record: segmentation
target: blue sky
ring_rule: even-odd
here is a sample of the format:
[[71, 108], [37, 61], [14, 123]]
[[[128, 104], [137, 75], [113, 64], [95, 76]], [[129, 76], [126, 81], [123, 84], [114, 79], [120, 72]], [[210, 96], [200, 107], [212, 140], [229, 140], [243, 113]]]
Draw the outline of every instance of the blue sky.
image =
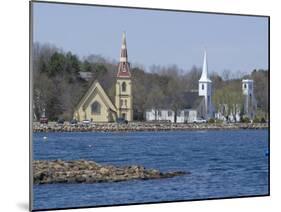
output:
[[256, 68], [267, 68], [268, 64], [268, 25], [267, 18], [259, 17], [205, 14], [199, 13], [175, 12], [119, 8], [56, 4], [44, 3], [34, 3], [34, 42], [49, 43], [78, 55], [80, 58], [92, 54], [97, 54], [118, 61], [121, 44], [122, 31], [126, 31], [129, 60], [132, 64], [142, 64], [146, 69], [154, 64], [163, 66], [175, 64], [185, 70], [189, 70], [193, 65], [202, 67], [204, 47], [208, 54], [208, 66], [210, 71], [215, 71], [220, 73], [224, 70], [230, 70], [233, 72], [249, 72]]

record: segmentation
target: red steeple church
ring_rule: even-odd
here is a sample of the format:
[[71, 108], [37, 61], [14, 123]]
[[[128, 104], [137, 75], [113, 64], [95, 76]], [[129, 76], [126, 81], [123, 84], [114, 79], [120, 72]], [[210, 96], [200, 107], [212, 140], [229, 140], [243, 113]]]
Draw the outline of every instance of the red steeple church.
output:
[[133, 121], [133, 103], [132, 86], [132, 82], [130, 70], [130, 65], [128, 62], [128, 57], [127, 53], [126, 40], [125, 33], [123, 33], [122, 42], [122, 44], [120, 56], [120, 62], [119, 62], [117, 75], [116, 84], [115, 104], [117, 112], [117, 116], [118, 118], [122, 118], [128, 121]]
[[123, 32], [122, 41], [121, 51], [120, 56], [120, 61], [118, 65], [117, 79], [118, 78], [130, 78], [131, 76], [130, 69], [130, 65], [128, 61], [127, 47], [126, 44], [126, 37], [125, 32]]

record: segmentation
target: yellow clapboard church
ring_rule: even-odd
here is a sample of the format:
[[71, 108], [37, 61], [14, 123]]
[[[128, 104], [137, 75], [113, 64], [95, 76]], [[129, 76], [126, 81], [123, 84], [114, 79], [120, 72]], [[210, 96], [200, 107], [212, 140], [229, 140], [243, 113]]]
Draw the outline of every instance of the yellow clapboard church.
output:
[[132, 82], [130, 69], [130, 65], [128, 61], [126, 38], [125, 33], [123, 33], [121, 50], [120, 59], [118, 66], [115, 89], [115, 104], [113, 104], [111, 100], [106, 93], [98, 81], [94, 81], [93, 83], [84, 95], [76, 107], [74, 113], [74, 119], [81, 121], [86, 120], [90, 120], [94, 122], [111, 122], [116, 121], [117, 118], [123, 118], [128, 121], [133, 121], [133, 107], [132, 86]]

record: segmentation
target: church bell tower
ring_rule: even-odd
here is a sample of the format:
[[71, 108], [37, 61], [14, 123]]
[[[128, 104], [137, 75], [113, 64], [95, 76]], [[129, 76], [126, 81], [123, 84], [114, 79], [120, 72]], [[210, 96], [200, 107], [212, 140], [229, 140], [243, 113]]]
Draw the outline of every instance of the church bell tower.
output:
[[130, 65], [128, 61], [127, 49], [126, 42], [126, 37], [125, 32], [123, 32], [122, 41], [121, 51], [120, 56], [120, 61], [118, 65], [117, 79], [116, 82], [116, 90], [115, 103], [117, 110], [117, 117], [119, 118], [123, 118], [128, 121], [132, 121], [133, 119], [133, 107], [132, 86], [132, 82], [131, 78]]
[[243, 111], [246, 116], [247, 116], [252, 120], [253, 120], [256, 112], [256, 100], [254, 96], [254, 81], [250, 79], [245, 79], [243, 80], [242, 81], [242, 91], [244, 98], [244, 111]]

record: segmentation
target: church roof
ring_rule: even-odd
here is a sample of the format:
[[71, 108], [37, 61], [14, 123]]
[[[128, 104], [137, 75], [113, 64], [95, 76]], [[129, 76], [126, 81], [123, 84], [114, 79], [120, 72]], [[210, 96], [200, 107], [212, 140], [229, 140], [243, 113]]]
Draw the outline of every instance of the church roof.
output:
[[205, 49], [204, 54], [204, 56], [203, 65], [201, 77], [199, 80], [199, 82], [213, 82], [209, 79], [208, 72], [207, 58], [207, 54]]
[[[182, 92], [179, 96], [180, 99], [179, 99], [181, 107], [179, 108], [184, 109], [192, 109], [196, 110], [202, 102], [203, 100], [204, 102], [204, 96], [199, 96], [198, 94], [198, 90], [194, 90], [192, 91], [188, 91]], [[161, 107], [161, 109], [171, 109], [170, 106], [171, 99], [174, 98], [171, 96], [166, 96], [164, 101]]]
[[123, 32], [122, 41], [122, 43], [120, 55], [120, 61], [118, 65], [118, 69], [117, 76], [119, 78], [130, 78], [131, 76], [130, 69], [130, 65], [128, 61], [127, 47], [126, 44], [126, 37], [125, 32]]
[[116, 112], [116, 108], [112, 102], [111, 100], [106, 93], [103, 88], [97, 80], [95, 80], [87, 91], [79, 102], [77, 106], [76, 105], [76, 109], [78, 109], [82, 106], [87, 104], [92, 96], [94, 94], [99, 93], [102, 97], [102, 98], [105, 103], [111, 110]]
[[197, 109], [202, 101], [204, 100], [204, 96], [198, 96], [198, 91], [194, 92], [196, 91], [187, 91], [189, 92], [184, 92], [183, 95], [184, 109]]

